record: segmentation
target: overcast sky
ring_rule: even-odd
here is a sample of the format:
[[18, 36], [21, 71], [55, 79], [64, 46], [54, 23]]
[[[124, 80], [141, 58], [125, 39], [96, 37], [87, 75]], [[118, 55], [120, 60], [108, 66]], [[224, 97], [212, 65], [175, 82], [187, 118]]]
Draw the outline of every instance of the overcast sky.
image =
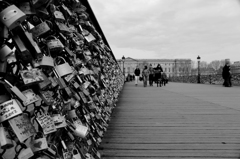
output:
[[219, 60], [228, 58], [232, 61], [240, 61], [240, 0], [89, 0], [89, 2], [109, 44], [116, 58], [119, 59], [124, 55], [125, 57], [155, 59], [189, 58], [195, 61], [198, 55], [202, 58], [200, 60], [209, 62], [215, 60]]

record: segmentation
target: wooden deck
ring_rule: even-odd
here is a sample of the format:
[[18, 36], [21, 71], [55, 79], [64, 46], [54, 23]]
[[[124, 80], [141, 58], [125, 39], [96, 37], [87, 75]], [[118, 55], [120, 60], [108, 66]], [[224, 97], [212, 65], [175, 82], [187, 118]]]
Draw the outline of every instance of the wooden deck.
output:
[[170, 83], [164, 87], [142, 87], [142, 84], [136, 88], [133, 82], [126, 84], [123, 90], [116, 108], [115, 109], [107, 132], [104, 137], [101, 147], [102, 159], [185, 159], [195, 159], [199, 158], [210, 159], [218, 159], [229, 158], [240, 159], [240, 87], [225, 88], [219, 85], [186, 84], [176, 83]]

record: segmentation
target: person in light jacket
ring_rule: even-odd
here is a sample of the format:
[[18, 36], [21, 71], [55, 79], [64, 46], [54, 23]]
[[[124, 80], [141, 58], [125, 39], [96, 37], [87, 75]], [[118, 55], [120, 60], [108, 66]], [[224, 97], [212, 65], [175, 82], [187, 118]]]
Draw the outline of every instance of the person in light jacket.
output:
[[147, 82], [149, 75], [149, 71], [147, 66], [145, 66], [142, 72], [143, 82], [145, 88], [147, 86]]

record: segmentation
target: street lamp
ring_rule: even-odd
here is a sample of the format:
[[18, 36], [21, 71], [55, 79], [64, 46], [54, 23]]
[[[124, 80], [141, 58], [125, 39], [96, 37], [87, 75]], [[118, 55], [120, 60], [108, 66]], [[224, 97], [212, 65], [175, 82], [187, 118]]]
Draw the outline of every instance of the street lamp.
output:
[[197, 57], [198, 65], [198, 79], [197, 83], [200, 83], [200, 58], [201, 60], [200, 56]]
[[122, 59], [123, 65], [123, 71], [124, 81], [125, 83], [125, 72], [124, 67], [125, 57], [123, 55]]

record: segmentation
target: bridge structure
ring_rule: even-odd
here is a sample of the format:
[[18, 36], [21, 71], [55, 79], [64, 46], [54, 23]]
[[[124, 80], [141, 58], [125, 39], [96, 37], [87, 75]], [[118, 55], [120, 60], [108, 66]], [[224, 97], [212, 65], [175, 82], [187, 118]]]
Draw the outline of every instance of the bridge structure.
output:
[[114, 109], [111, 120], [109, 124], [108, 130], [104, 136], [101, 146], [102, 159], [203, 159], [218, 159], [229, 158], [240, 159], [240, 87], [224, 87], [221, 85], [199, 84], [174, 83], [172, 82], [162, 87], [143, 87], [142, 83], [136, 87], [133, 82], [127, 82], [123, 89], [116, 107]]

